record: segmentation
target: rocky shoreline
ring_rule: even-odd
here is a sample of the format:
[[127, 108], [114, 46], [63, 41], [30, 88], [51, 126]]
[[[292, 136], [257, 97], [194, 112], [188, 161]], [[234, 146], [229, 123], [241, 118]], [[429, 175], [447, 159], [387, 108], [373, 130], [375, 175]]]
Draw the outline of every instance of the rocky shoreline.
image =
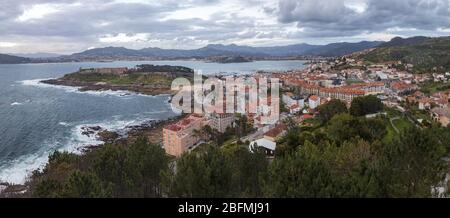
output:
[[95, 83], [76, 81], [72, 80], [58, 79], [51, 79], [47, 80], [43, 80], [39, 82], [51, 85], [68, 86], [73, 87], [77, 87], [79, 91], [109, 91], [107, 90], [116, 91], [128, 91], [148, 95], [174, 94], [169, 87], [162, 85], [112, 85], [99, 82], [100, 83]]
[[[86, 145], [79, 148], [78, 151], [83, 155], [94, 151], [104, 145], [110, 143], [110, 144], [115, 143], [131, 144], [141, 137], [146, 137], [151, 142], [162, 146], [162, 128], [168, 124], [174, 123], [186, 116], [183, 115], [163, 120], [150, 120], [138, 125], [127, 126], [123, 128], [126, 134], [124, 135], [118, 132], [108, 130], [98, 126], [85, 126], [81, 128], [82, 134], [91, 137], [95, 137], [104, 143], [96, 145]], [[0, 181], [0, 198], [5, 198], [28, 197], [23, 194], [28, 191], [28, 186], [25, 184], [12, 184]]]
[[[82, 155], [91, 152], [108, 143], [115, 143], [122, 142], [126, 144], [131, 144], [141, 137], [146, 137], [151, 142], [162, 146], [162, 130], [164, 126], [170, 123], [175, 123], [181, 119], [186, 115], [179, 115], [181, 116], [174, 117], [164, 120], [152, 120], [146, 121], [138, 125], [125, 126], [121, 132], [111, 131], [100, 126], [83, 126], [81, 129], [81, 134], [90, 137], [94, 137], [103, 143], [95, 145], [86, 145], [79, 148], [78, 150]], [[79, 91], [127, 91], [147, 95], [157, 95], [174, 94], [169, 87], [158, 85], [145, 86], [135, 85], [112, 85], [97, 83], [90, 83], [75, 81], [60, 79], [52, 79], [48, 80], [39, 81], [45, 84], [77, 87]], [[27, 193], [28, 187], [26, 184], [12, 184], [0, 181], [0, 198], [21, 197], [27, 197], [22, 194]]]
[[78, 149], [81, 153], [86, 153], [91, 151], [107, 143], [113, 143], [121, 141], [125, 143], [130, 144], [134, 142], [137, 138], [141, 137], [145, 137], [151, 142], [162, 146], [162, 128], [167, 124], [176, 122], [181, 119], [183, 115], [179, 116], [164, 120], [152, 120], [146, 121], [138, 125], [125, 126], [121, 132], [115, 131], [111, 131], [103, 128], [99, 126], [84, 126], [80, 129], [82, 130], [81, 134], [90, 137], [94, 137], [104, 143], [97, 145], [89, 145], [83, 146]]

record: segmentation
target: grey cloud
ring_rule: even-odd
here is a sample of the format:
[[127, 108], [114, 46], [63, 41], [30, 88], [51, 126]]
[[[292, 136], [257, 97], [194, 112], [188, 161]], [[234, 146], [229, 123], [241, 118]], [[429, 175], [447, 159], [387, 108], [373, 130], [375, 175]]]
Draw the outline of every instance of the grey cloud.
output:
[[[111, 42], [112, 46], [141, 47], [149, 47], [153, 46], [166, 47], [174, 46], [193, 47], [203, 46], [207, 43], [230, 43], [256, 41], [276, 44], [288, 42], [299, 43], [304, 42], [315, 43], [328, 40], [333, 37], [341, 41], [364, 33], [383, 32], [388, 28], [397, 27], [406, 28], [397, 32], [404, 34], [412, 34], [411, 27], [430, 35], [436, 33], [436, 28], [450, 28], [450, 0], [360, 0], [367, 2], [367, 10], [360, 14], [345, 5], [344, 1], [330, 0], [185, 0], [149, 0], [150, 5], [141, 0], [130, 3], [121, 0], [119, 4], [114, 0], [0, 0], [0, 42], [21, 42], [26, 50], [28, 45], [34, 45], [41, 43], [38, 48], [44, 48], [47, 43], [49, 50], [69, 50], [73, 52], [88, 48], [109, 45], [100, 41], [102, 37], [124, 34], [131, 36], [141, 33], [148, 34], [149, 38], [135, 42]], [[216, 6], [223, 9], [209, 16], [209, 19], [190, 18], [166, 20], [162, 18], [175, 11], [198, 6]], [[62, 11], [49, 14], [39, 19], [23, 22], [16, 20], [23, 12], [37, 4], [58, 4], [63, 6]], [[234, 2], [235, 6], [230, 9], [230, 1]], [[250, 9], [249, 13], [240, 11]], [[298, 28], [292, 28], [296, 23]]]
[[415, 28], [419, 30], [436, 30], [437, 28], [450, 27], [450, 0], [371, 0], [361, 1], [366, 3], [367, 6], [365, 11], [361, 13], [356, 12], [345, 4], [345, 1], [325, 0], [280, 0], [278, 18], [280, 22], [287, 23], [298, 22], [298, 28], [304, 28], [304, 34], [310, 36], [345, 36], [349, 36], [364, 32], [371, 32], [384, 31], [389, 28], [399, 27], [400, 28]]

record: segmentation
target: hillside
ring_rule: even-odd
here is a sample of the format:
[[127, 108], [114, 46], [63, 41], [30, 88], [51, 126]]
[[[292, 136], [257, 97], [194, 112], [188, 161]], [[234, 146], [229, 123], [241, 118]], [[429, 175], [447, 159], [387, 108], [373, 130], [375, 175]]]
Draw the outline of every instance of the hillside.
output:
[[345, 43], [347, 42], [339, 43], [334, 43], [319, 47], [308, 51], [307, 54], [309, 55], [326, 56], [324, 57], [337, 56], [342, 56], [356, 52], [376, 47], [383, 43], [384, 42], [376, 41], [371, 42], [367, 41], [362, 41], [364, 42], [354, 43]]
[[0, 64], [15, 64], [28, 63], [32, 60], [28, 58], [26, 58], [15, 56], [3, 54], [0, 54]]
[[167, 94], [172, 94], [171, 85], [174, 78], [183, 77], [192, 80], [194, 73], [193, 69], [179, 66], [171, 66], [139, 65], [131, 69], [123, 68], [97, 68], [81, 69], [76, 72], [64, 75], [63, 78], [40, 81], [47, 84], [58, 85], [80, 87], [80, 91], [88, 91], [93, 90], [97, 91], [112, 90], [114, 91], [123, 90], [135, 92], [152, 95]]
[[103, 57], [143, 57], [166, 58], [190, 58], [194, 57], [201, 58], [205, 58], [217, 56], [228, 56], [232, 57], [236, 56], [255, 57], [263, 58], [264, 57], [284, 57], [307, 56], [325, 56], [323, 57], [340, 56], [345, 55], [360, 51], [377, 46], [383, 42], [372, 42], [362, 41], [364, 42], [352, 43], [334, 43], [326, 45], [322, 45], [298, 44], [282, 46], [263, 47], [241, 46], [233, 44], [228, 45], [216, 44], [211, 44], [201, 48], [188, 50], [175, 49], [147, 48], [137, 50], [124, 48], [125, 47], [113, 47], [97, 48], [66, 56], [66, 58], [73, 59], [77, 59]]
[[440, 72], [446, 72], [450, 71], [450, 37], [429, 38], [421, 37], [415, 37], [407, 39], [395, 38], [389, 42], [381, 45], [374, 50], [360, 57], [364, 60], [373, 63], [379, 63], [393, 61], [402, 61], [403, 64], [413, 64], [411, 71], [415, 73]]

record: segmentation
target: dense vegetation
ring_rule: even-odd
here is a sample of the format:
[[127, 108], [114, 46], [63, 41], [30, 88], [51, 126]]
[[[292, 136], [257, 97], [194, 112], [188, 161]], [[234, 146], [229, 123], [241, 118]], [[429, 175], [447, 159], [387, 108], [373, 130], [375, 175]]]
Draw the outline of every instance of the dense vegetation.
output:
[[376, 98], [378, 97], [374, 95], [369, 95], [367, 96], [358, 97], [354, 99], [353, 100], [351, 104], [350, 110], [350, 114], [354, 116], [362, 116], [376, 113], [382, 110], [383, 109], [383, 105], [380, 99]]
[[[289, 131], [278, 143], [275, 158], [271, 163], [260, 150], [249, 151], [247, 143], [239, 142], [221, 147], [219, 141], [207, 144], [177, 159], [172, 159], [166, 156], [163, 149], [142, 139], [131, 145], [117, 143], [105, 145], [82, 156], [57, 152], [50, 157], [50, 161], [42, 172], [35, 172], [29, 183], [31, 195], [35, 197], [429, 197], [433, 196], [432, 188], [442, 182], [449, 169], [448, 164], [443, 158], [449, 155], [450, 147], [450, 127], [446, 128], [435, 126], [421, 130], [412, 125], [406, 127], [395, 137], [390, 137], [390, 123], [387, 117], [381, 116], [370, 119], [351, 115], [344, 108], [325, 114], [332, 117], [322, 120], [317, 127], [302, 127], [289, 122]], [[340, 105], [342, 102], [332, 101], [330, 105]], [[365, 108], [368, 101], [362, 101]]]
[[155, 85], [155, 84], [159, 85], [170, 86], [172, 79], [166, 76], [157, 74], [136, 73], [124, 75], [107, 74], [93, 73], [86, 74], [80, 73], [71, 73], [73, 74], [68, 74], [64, 76], [64, 80], [83, 82], [92, 83], [97, 83], [102, 82], [111, 85]]
[[439, 38], [418, 38], [414, 40], [403, 39], [403, 41], [395, 38], [395, 41], [387, 43], [363, 56], [363, 59], [370, 62], [377, 63], [392, 61], [401, 61], [406, 64], [410, 64], [414, 65], [412, 71], [416, 73], [441, 72], [448, 72], [450, 69], [450, 37], [441, 37]]
[[193, 79], [194, 72], [192, 69], [180, 66], [156, 65], [150, 65], [145, 64], [141, 65], [137, 65], [136, 68], [129, 69], [127, 73], [122, 75], [114, 74], [96, 73], [94, 69], [81, 69], [77, 72], [65, 75], [62, 80], [69, 81], [81, 82], [90, 83], [105, 83], [109, 85], [149, 85], [170, 86], [173, 80], [178, 77], [184, 77], [189, 79]]
[[421, 91], [427, 94], [434, 94], [434, 93], [443, 91], [446, 92], [450, 91], [450, 82], [445, 83], [441, 82], [431, 82], [431, 81], [421, 85]]
[[160, 65], [155, 65], [143, 64], [141, 65], [137, 65], [135, 71], [138, 72], [170, 72], [187, 73], [192, 74], [195, 72], [191, 69], [186, 67], [180, 66]]

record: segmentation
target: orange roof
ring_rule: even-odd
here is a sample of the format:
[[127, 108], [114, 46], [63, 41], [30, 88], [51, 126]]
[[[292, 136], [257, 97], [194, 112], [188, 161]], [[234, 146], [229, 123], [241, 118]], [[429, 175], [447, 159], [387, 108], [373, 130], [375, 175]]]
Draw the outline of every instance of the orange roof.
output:
[[319, 97], [315, 95], [312, 95], [312, 97], [311, 95], [309, 99], [313, 101], [318, 101], [319, 99]]
[[173, 125], [169, 125], [164, 128], [172, 131], [178, 131], [182, 129], [179, 125], [175, 124], [171, 124]]
[[286, 129], [286, 125], [284, 124], [281, 124], [277, 125], [277, 126], [266, 133], [265, 136], [268, 136], [274, 138], [278, 136]]
[[290, 109], [294, 110], [295, 109], [299, 108], [299, 105], [297, 104], [295, 104], [291, 106]]
[[303, 120], [310, 119], [314, 118], [314, 116], [309, 114], [305, 114], [303, 116], [302, 114], [302, 118], [305, 119]]
[[174, 124], [172, 124], [168, 125], [164, 128], [173, 131], [179, 131], [185, 128], [191, 124], [195, 121], [196, 121], [202, 118], [200, 115], [196, 114], [191, 114], [190, 116], [183, 119]]

